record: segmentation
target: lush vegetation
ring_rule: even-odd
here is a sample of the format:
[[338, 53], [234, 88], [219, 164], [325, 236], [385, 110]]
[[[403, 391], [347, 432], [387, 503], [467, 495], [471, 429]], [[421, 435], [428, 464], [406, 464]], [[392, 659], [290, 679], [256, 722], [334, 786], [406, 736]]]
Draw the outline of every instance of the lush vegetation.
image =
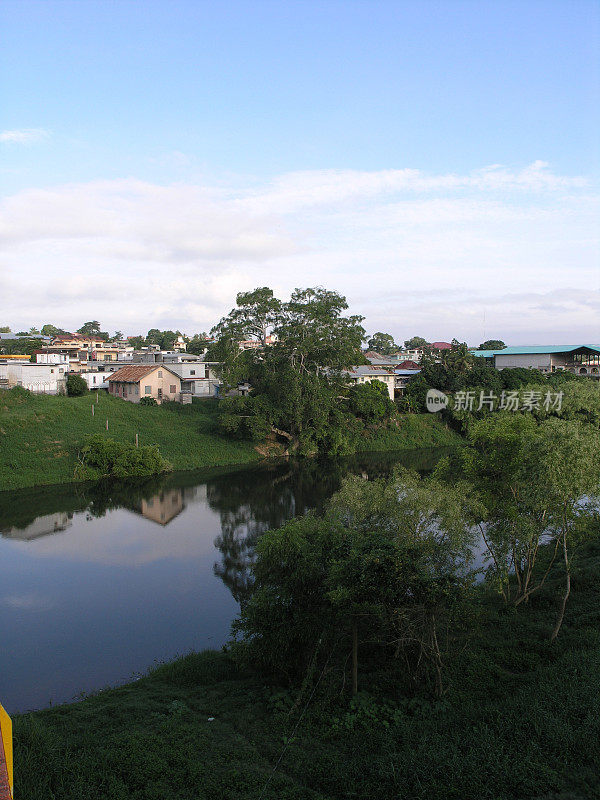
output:
[[79, 461], [75, 471], [75, 477], [79, 480], [96, 480], [108, 478], [120, 478], [143, 477], [160, 474], [172, 470], [172, 465], [161, 456], [157, 446], [147, 446], [138, 447], [130, 443], [117, 442], [112, 439], [101, 434], [94, 434], [81, 449], [78, 457]]
[[88, 387], [84, 378], [77, 374], [72, 373], [67, 376], [66, 386], [67, 394], [71, 397], [76, 397], [84, 395], [88, 392]]
[[586, 800], [600, 796], [596, 743], [600, 737], [600, 547], [597, 541], [582, 550], [573, 578], [573, 595], [560, 636], [550, 645], [546, 621], [560, 594], [560, 583], [552, 575], [524, 613], [499, 606], [495, 595], [482, 588], [474, 596], [466, 630], [451, 640], [445, 663], [445, 693], [441, 701], [422, 689], [405, 696], [388, 674], [365, 662], [362, 682], [369, 688], [350, 700], [346, 693], [302, 695], [295, 706], [299, 692], [266, 684], [262, 676], [243, 670], [228, 655], [210, 652], [193, 655], [151, 671], [149, 675], [127, 686], [102, 692], [76, 704], [18, 716], [14, 720], [17, 796], [32, 800], [97, 800], [146, 800], [167, 796], [180, 800], [223, 798], [227, 800], [333, 800], [412, 797], [416, 800]]
[[167, 406], [146, 407], [126, 402], [103, 393], [93, 392], [81, 397], [35, 395], [18, 388], [0, 394], [0, 488], [7, 489], [74, 481], [80, 450], [91, 436], [96, 434], [123, 444], [134, 445], [137, 432], [140, 446], [157, 446], [162, 457], [171, 463], [174, 469], [193, 469], [198, 467], [248, 463], [261, 458], [251, 443], [227, 439], [218, 432], [218, 402], [209, 400], [196, 402], [188, 407], [172, 403]]
[[[102, 392], [92, 392], [80, 397], [64, 397], [32, 394], [24, 389], [17, 388], [0, 394], [0, 489], [13, 489], [31, 486], [69, 482], [75, 479], [79, 452], [90, 436], [98, 434], [121, 443], [134, 444], [137, 432], [140, 446], [157, 446], [161, 455], [177, 470], [255, 462], [265, 454], [278, 455], [282, 450], [255, 449], [255, 443], [224, 435], [219, 425], [219, 400], [197, 400], [191, 405], [170, 404], [162, 406], [129, 403]], [[459, 436], [429, 415], [409, 415], [392, 428], [373, 426], [371, 433], [357, 442], [356, 451], [410, 449], [424, 447], [451, 446], [461, 442]]]

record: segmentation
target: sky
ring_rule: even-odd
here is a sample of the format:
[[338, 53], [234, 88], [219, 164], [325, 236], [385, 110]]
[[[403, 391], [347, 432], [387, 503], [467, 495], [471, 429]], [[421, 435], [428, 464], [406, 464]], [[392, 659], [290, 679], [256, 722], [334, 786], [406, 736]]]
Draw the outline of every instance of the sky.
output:
[[18, 330], [49, 323], [72, 330], [95, 318], [105, 330], [136, 334], [154, 327], [206, 332], [234, 306], [237, 292], [267, 285], [285, 300], [294, 288], [321, 285], [346, 295], [352, 312], [365, 315], [365, 330], [390, 332], [399, 342], [418, 334], [432, 341], [457, 339], [473, 344], [495, 337], [512, 344], [599, 343], [600, 333], [600, 3], [583, 0], [456, 0], [334, 1], [72, 0], [0, 0], [0, 322]]

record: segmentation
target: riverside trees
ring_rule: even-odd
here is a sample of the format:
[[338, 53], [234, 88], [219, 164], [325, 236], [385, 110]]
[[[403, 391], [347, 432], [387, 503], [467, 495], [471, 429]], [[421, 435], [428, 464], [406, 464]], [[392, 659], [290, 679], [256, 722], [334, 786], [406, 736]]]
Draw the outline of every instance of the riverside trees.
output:
[[[366, 362], [360, 350], [365, 334], [361, 316], [344, 314], [349, 306], [343, 296], [320, 287], [295, 290], [288, 302], [280, 302], [266, 286], [251, 292], [238, 294], [236, 307], [212, 331], [218, 338], [206, 357], [222, 363], [222, 377], [226, 386], [234, 387], [247, 381], [253, 389], [248, 397], [227, 398], [222, 403], [221, 426], [229, 433], [260, 439], [270, 436], [284, 442], [288, 451], [303, 454], [322, 452], [337, 454], [351, 451], [353, 443], [363, 428], [365, 417], [381, 418], [381, 393], [360, 397], [357, 401], [363, 410], [370, 400], [373, 409], [362, 417], [353, 412], [349, 403], [352, 392], [348, 385], [347, 368]], [[240, 341], [256, 341], [256, 347], [240, 349]], [[388, 416], [394, 413], [389, 404], [384, 410]]]

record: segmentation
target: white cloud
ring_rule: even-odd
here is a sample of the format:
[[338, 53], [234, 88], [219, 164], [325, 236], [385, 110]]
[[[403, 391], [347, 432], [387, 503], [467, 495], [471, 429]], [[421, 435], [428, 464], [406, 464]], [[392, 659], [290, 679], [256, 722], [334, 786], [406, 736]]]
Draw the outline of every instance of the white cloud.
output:
[[46, 129], [32, 128], [27, 129], [20, 129], [0, 131], [0, 142], [4, 143], [23, 144], [28, 144], [40, 141], [49, 137], [50, 133]]
[[600, 287], [597, 226], [598, 199], [584, 178], [557, 175], [539, 160], [519, 171], [496, 165], [461, 175], [429, 175], [409, 169], [368, 172], [332, 170], [288, 173], [262, 185], [193, 185], [181, 183], [163, 186], [132, 179], [63, 185], [49, 189], [31, 189], [6, 198], [0, 205], [0, 320], [22, 327], [49, 321], [75, 329], [86, 319], [100, 319], [105, 328], [136, 332], [153, 327], [177, 327], [189, 331], [207, 329], [234, 304], [235, 292], [268, 284], [282, 296], [297, 286], [323, 284], [347, 294], [354, 311], [366, 314], [368, 330], [387, 329], [402, 340], [417, 332], [434, 339], [463, 338], [477, 343], [482, 337], [484, 308], [490, 335], [527, 341], [541, 337], [600, 340], [600, 320], [582, 298], [593, 298]]

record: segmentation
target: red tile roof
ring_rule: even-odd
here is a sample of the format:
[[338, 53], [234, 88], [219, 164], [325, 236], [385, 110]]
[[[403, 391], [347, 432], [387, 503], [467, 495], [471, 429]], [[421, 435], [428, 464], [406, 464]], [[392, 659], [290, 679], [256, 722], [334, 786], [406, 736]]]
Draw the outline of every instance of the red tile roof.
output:
[[109, 377], [109, 382], [117, 381], [120, 382], [137, 383], [138, 382], [152, 372], [158, 369], [165, 369], [177, 378], [181, 377], [163, 364], [155, 364], [147, 365], [125, 366], [113, 373]]
[[452, 348], [451, 344], [447, 342], [439, 341], [441, 342], [435, 342], [431, 343], [431, 347], [438, 350], [447, 350]]
[[405, 360], [397, 365], [397, 368], [402, 369], [411, 369], [420, 370], [420, 366], [415, 362], [411, 360]]

